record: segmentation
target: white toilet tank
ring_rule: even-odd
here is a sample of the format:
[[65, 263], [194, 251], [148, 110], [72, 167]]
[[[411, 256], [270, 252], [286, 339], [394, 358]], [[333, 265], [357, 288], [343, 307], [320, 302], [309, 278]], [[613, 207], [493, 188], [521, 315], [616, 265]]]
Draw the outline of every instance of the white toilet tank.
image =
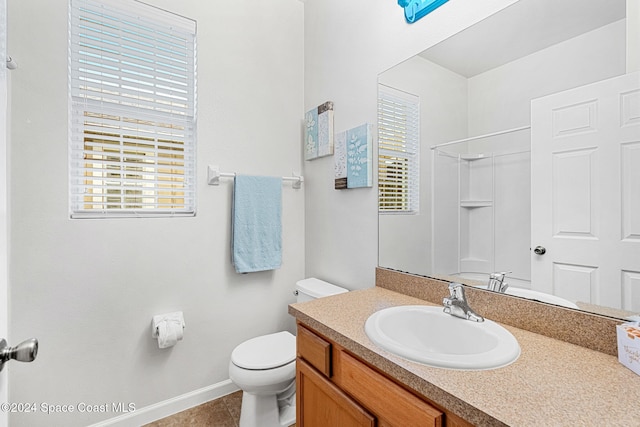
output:
[[295, 287], [297, 298], [297, 302], [304, 302], [332, 295], [348, 292], [348, 290], [346, 289], [321, 280], [316, 278], [307, 278], [297, 282]]

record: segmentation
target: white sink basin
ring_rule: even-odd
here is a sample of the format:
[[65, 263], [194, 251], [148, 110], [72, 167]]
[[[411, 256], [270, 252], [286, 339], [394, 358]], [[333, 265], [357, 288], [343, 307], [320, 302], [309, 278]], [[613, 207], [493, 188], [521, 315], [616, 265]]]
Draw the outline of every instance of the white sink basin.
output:
[[436, 367], [466, 370], [482, 370], [500, 368], [513, 362], [520, 356], [520, 347], [514, 336], [504, 328], [493, 321], [475, 322], [463, 319], [444, 313], [442, 307], [426, 306], [399, 306], [380, 310], [369, 317], [365, 324], [365, 333], [375, 344], [392, 353], [413, 361]]
[[[574, 303], [563, 298], [555, 296], [554, 295], [522, 288], [510, 287], [506, 290], [505, 294], [529, 299], [561, 306], [578, 309], [579, 307]], [[478, 288], [483, 289], [487, 289], [487, 285], [482, 286], [478, 286]]]

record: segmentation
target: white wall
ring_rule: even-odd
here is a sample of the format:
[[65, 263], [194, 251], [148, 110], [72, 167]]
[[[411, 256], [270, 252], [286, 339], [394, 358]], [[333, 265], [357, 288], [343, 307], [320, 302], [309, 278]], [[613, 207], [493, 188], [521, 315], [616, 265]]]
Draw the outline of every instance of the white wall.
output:
[[[297, 0], [276, 0], [265, 2], [146, 1], [198, 21], [198, 212], [195, 218], [151, 219], [68, 220], [67, 195], [67, 0], [9, 0], [9, 50], [21, 67], [12, 74], [12, 121], [10, 165], [10, 272], [11, 334], [15, 342], [32, 336], [40, 339], [40, 352], [34, 364], [13, 364], [10, 380], [10, 401], [60, 404], [132, 402], [138, 409], [228, 380], [229, 355], [236, 344], [253, 336], [295, 326], [285, 306], [294, 301], [292, 293], [294, 282], [304, 277], [304, 189], [294, 190], [287, 184], [283, 190], [283, 266], [278, 271], [237, 275], [230, 265], [230, 200], [232, 181], [224, 180], [219, 187], [206, 186], [206, 164], [218, 164], [223, 171], [282, 176], [301, 169], [300, 131], [303, 109], [303, 3]], [[173, 348], [160, 350], [151, 338], [150, 323], [153, 315], [182, 309], [186, 322], [184, 339]], [[40, 413], [11, 415], [11, 426], [85, 425], [120, 415], [113, 413], [82, 413], [47, 415]]]
[[[305, 0], [305, 108], [309, 109], [331, 99], [335, 104], [335, 131], [339, 132], [367, 122], [375, 124], [376, 117], [377, 78], [378, 74], [516, 1], [514, 0], [459, 0], [448, 2], [415, 24], [406, 24], [402, 10], [394, 0], [372, 2], [367, 0]], [[353, 289], [373, 286], [377, 255], [378, 218], [377, 211], [377, 188], [368, 189], [333, 190], [333, 157], [305, 162], [305, 175], [307, 190], [305, 203], [306, 261], [306, 274], [323, 278]]]

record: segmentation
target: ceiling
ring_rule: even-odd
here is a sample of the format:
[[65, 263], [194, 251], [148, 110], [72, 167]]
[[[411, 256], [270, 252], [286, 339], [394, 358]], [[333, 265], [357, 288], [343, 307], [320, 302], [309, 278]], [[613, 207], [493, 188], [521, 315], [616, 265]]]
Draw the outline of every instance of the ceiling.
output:
[[626, 17], [626, 0], [521, 0], [465, 30], [424, 51], [420, 56], [466, 77], [471, 77], [553, 45], [619, 20]]

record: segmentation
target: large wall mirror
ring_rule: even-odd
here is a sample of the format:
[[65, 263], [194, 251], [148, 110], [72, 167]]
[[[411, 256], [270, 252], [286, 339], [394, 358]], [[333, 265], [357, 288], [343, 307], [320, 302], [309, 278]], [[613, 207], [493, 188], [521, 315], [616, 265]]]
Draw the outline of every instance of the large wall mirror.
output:
[[[379, 164], [401, 175], [416, 167], [418, 208], [406, 210], [406, 204], [379, 212], [379, 266], [479, 286], [488, 285], [490, 272], [506, 272], [506, 293], [623, 319], [640, 313], [640, 73], [629, 70], [629, 27], [639, 25], [640, 17], [627, 17], [626, 0], [522, 0], [379, 75], [379, 92], [393, 100], [419, 100], [419, 163], [400, 162], [390, 150]], [[392, 194], [402, 184], [386, 186]]]

